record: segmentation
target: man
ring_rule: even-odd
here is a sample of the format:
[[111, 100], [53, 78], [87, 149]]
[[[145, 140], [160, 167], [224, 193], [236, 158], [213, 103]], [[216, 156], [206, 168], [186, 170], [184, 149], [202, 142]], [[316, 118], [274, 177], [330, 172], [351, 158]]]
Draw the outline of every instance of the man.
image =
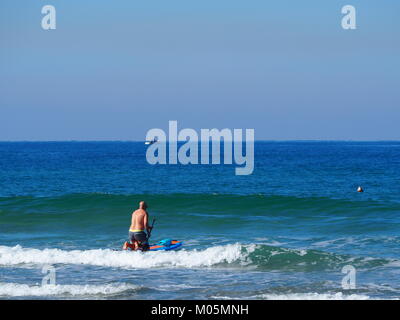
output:
[[[133, 250], [137, 250], [139, 249], [146, 252], [149, 248], [148, 240], [148, 236], [153, 228], [148, 225], [148, 217], [147, 206], [146, 202], [142, 201], [139, 204], [139, 209], [135, 210], [132, 214], [131, 225], [129, 231], [129, 243], [127, 242], [124, 243], [123, 249], [126, 250], [129, 248]], [[146, 236], [145, 230], [148, 232]]]

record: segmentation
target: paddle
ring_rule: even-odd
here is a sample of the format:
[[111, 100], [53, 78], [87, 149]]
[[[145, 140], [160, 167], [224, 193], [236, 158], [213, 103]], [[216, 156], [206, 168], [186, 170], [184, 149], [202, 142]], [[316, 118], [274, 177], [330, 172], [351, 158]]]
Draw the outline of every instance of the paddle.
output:
[[147, 239], [149, 239], [151, 235], [152, 229], [153, 231], [154, 224], [156, 220], [154, 217], [152, 223], [151, 228], [149, 233], [148, 231], [148, 235]]

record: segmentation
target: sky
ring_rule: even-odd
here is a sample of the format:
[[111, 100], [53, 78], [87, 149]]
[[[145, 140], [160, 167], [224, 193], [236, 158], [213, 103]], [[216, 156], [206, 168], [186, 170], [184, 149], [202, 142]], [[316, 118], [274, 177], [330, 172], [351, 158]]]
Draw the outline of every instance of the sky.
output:
[[[117, 140], [144, 140], [148, 130], [155, 128], [168, 129], [168, 121], [177, 119], [179, 129], [228, 128], [255, 129], [255, 140], [400, 140], [400, 1], [396, 0], [305, 0], [301, 1], [229, 0], [153, 0], [149, 1], [127, 0], [110, 1], [100, 0], [0, 0], [0, 141]], [[51, 4], [56, 8], [57, 30], [42, 30], [42, 6]], [[343, 5], [352, 5], [356, 8], [357, 30], [344, 30], [341, 25]]]

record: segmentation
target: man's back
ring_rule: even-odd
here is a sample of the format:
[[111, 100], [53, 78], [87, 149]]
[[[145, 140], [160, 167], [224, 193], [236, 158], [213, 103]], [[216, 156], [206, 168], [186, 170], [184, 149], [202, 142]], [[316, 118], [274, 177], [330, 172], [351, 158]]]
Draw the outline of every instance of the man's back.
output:
[[147, 214], [146, 210], [142, 209], [136, 209], [132, 214], [132, 219], [130, 229], [132, 231], [143, 231], [146, 229], [147, 225]]

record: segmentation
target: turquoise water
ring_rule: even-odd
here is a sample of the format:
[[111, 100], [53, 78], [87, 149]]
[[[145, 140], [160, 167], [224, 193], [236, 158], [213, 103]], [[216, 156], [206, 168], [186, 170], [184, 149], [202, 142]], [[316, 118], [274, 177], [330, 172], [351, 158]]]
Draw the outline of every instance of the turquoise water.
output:
[[[400, 256], [399, 252], [400, 208], [400, 142], [255, 142], [255, 170], [251, 176], [234, 176], [235, 165], [149, 165], [145, 158], [146, 145], [136, 142], [59, 142], [37, 143], [20, 142], [16, 143], [0, 143], [0, 298], [81, 299], [211, 299], [215, 298], [288, 299], [348, 299], [400, 298]], [[150, 216], [158, 218], [151, 239], [174, 238], [184, 241], [183, 249], [176, 252], [124, 252], [118, 250], [126, 239], [132, 211], [140, 200], [148, 201]], [[342, 267], [352, 265], [356, 271], [356, 289], [342, 289]], [[42, 267], [52, 265], [56, 271], [56, 286], [42, 286]], [[359, 184], [364, 187], [365, 193], [354, 192]]]

